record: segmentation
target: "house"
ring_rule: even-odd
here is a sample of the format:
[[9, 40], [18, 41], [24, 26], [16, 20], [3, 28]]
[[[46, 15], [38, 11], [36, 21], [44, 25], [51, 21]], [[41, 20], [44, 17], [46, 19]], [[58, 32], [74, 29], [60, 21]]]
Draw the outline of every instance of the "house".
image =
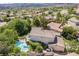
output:
[[64, 15], [68, 15], [68, 10], [64, 9], [60, 11], [60, 14]]
[[30, 34], [27, 36], [31, 39], [30, 40], [34, 41], [41, 42], [48, 45], [48, 48], [53, 49], [55, 51], [59, 51], [64, 52], [64, 48], [65, 48], [63, 39], [60, 37], [59, 38], [60, 34], [60, 33], [50, 30], [43, 30], [39, 27], [33, 27]]
[[7, 23], [5, 22], [0, 22], [0, 27], [5, 25]]
[[3, 22], [3, 18], [1, 16], [0, 21], [1, 22]]
[[46, 11], [43, 13], [48, 14], [49, 14], [49, 11]]
[[72, 26], [76, 29], [79, 29], [79, 20], [74, 17], [73, 17], [69, 19], [67, 23], [68, 23], [68, 25]]
[[45, 19], [49, 21], [49, 22], [54, 21], [55, 21], [55, 20], [52, 15], [47, 15], [49, 16], [45, 16]]
[[25, 16], [31, 18], [32, 18], [32, 15], [28, 14], [28, 15]]
[[49, 29], [57, 32], [62, 32], [62, 29], [60, 28], [61, 24], [52, 22], [47, 25]]
[[55, 44], [48, 44], [49, 49], [50, 48], [53, 48], [53, 51], [58, 52], [64, 52], [65, 47], [64, 42], [65, 41], [61, 38], [63, 37], [57, 36], [57, 42], [56, 40]]
[[29, 38], [34, 41], [37, 41], [45, 43], [45, 44], [52, 43], [55, 41], [55, 37], [56, 35], [60, 35], [61, 34], [50, 30], [43, 30], [39, 27], [33, 27], [29, 35]]
[[79, 15], [79, 4], [75, 10], [76, 12], [76, 15]]
[[49, 20], [54, 18], [50, 15], [49, 15], [44, 18]]

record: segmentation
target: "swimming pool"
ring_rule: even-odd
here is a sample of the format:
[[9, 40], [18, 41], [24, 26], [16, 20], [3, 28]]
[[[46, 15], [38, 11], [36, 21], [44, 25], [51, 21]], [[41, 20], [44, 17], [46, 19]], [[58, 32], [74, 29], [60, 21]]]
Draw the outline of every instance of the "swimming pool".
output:
[[16, 46], [22, 50], [20, 51], [27, 52], [29, 47], [26, 43], [18, 41], [16, 41]]

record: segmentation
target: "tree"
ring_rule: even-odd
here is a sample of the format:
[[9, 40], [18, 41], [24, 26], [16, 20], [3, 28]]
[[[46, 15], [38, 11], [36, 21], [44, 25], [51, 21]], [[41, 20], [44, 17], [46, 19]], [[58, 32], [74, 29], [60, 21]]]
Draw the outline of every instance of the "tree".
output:
[[11, 29], [5, 29], [3, 33], [0, 33], [0, 41], [5, 42], [9, 45], [10, 44], [14, 44], [15, 42], [18, 38], [17, 32]]
[[44, 30], [45, 28], [46, 30], [48, 22], [45, 18], [41, 16], [40, 18], [41, 28], [42, 26]]
[[72, 7], [68, 9], [69, 14], [76, 14], [76, 12], [73, 7]]
[[57, 18], [55, 22], [60, 23], [62, 22], [62, 14], [61, 16], [60, 12], [57, 13]]
[[4, 16], [3, 19], [4, 22], [6, 22], [10, 21], [10, 18], [9, 20], [7, 16]]
[[[11, 29], [6, 29], [1, 33], [0, 34], [0, 54], [3, 55], [8, 55], [11, 51], [12, 48], [13, 50], [13, 45], [14, 45], [18, 37], [17, 33], [13, 30]], [[10, 47], [11, 47], [11, 48], [10, 49]]]
[[7, 44], [3, 42], [0, 41], [0, 55], [4, 55], [2, 56], [8, 55], [9, 50]]
[[40, 21], [38, 17], [34, 17], [33, 21], [33, 25], [37, 27], [41, 26], [40, 25]]
[[31, 24], [30, 26], [26, 20], [15, 20], [17, 19], [10, 21], [8, 25], [8, 28], [13, 29], [16, 31], [17, 31], [18, 35], [21, 36], [29, 33], [31, 29]]
[[70, 26], [67, 26], [63, 28], [63, 32], [62, 33], [63, 37], [65, 37], [67, 39], [71, 40], [72, 39], [76, 39], [76, 36], [77, 32], [74, 28]]

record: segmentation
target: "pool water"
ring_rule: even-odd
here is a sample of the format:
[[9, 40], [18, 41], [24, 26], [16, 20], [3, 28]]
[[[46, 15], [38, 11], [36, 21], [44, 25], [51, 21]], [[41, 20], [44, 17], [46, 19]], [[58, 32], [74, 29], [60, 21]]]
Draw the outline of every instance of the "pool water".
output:
[[27, 52], [29, 47], [26, 43], [18, 41], [16, 41], [16, 46], [22, 50], [20, 51]]

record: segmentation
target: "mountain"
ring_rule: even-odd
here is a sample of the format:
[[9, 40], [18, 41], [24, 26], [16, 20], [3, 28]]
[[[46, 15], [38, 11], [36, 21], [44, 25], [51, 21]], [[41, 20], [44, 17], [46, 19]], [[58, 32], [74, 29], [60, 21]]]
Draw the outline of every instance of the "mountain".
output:
[[11, 4], [0, 4], [0, 8], [20, 8], [27, 7], [25, 8], [32, 7], [42, 7], [53, 6], [51, 7], [58, 6], [56, 7], [63, 6], [76, 6], [78, 4], [70, 3], [15, 3]]

